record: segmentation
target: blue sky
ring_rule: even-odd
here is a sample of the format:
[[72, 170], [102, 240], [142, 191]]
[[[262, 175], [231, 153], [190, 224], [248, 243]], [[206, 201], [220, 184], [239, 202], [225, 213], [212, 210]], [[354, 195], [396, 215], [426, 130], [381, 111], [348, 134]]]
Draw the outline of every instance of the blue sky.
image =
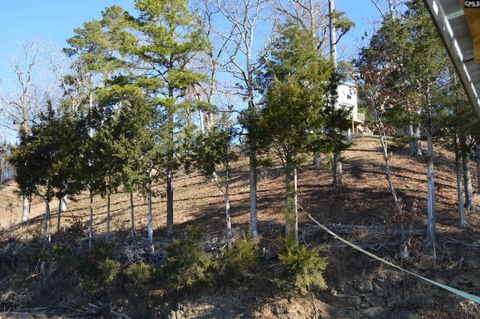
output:
[[[73, 35], [73, 29], [81, 26], [86, 21], [99, 18], [103, 9], [111, 5], [118, 5], [131, 11], [133, 7], [133, 0], [0, 0], [0, 92], [9, 90], [14, 78], [11, 66], [14, 59], [20, 49], [20, 45], [32, 40], [47, 43], [49, 47], [62, 48], [66, 46], [66, 39]], [[336, 0], [337, 10], [345, 12], [356, 24], [355, 29], [342, 39], [339, 49], [339, 59], [353, 58], [360, 44], [360, 39], [366, 30], [370, 34], [373, 26], [372, 22], [378, 20], [378, 13], [369, 0]]]
[[[38, 39], [42, 41], [52, 42], [59, 48], [66, 46], [65, 39], [73, 35], [73, 29], [80, 26], [86, 21], [100, 17], [100, 13], [105, 7], [115, 4], [131, 10], [133, 6], [133, 0], [0, 0], [0, 79], [5, 80], [10, 76], [7, 71], [18, 50], [18, 45], [33, 39]], [[356, 24], [355, 30], [342, 40], [343, 51], [354, 51], [360, 37], [365, 29], [370, 30], [372, 26], [368, 24], [377, 18], [377, 12], [369, 0], [336, 0], [337, 10], [344, 11]]]

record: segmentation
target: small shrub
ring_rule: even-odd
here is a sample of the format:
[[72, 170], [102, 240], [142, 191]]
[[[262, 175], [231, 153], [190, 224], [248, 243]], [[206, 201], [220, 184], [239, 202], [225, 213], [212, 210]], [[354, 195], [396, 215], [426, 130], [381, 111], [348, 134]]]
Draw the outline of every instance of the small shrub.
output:
[[95, 243], [94, 250], [95, 258], [99, 260], [105, 260], [110, 258], [111, 260], [113, 257], [116, 249], [116, 245], [115, 242], [108, 241], [102, 240], [104, 239], [100, 239]]
[[101, 281], [106, 285], [110, 287], [115, 284], [118, 274], [119, 274], [121, 265], [120, 262], [108, 258], [103, 261], [99, 263], [99, 270], [101, 274]]
[[201, 237], [202, 231], [197, 227], [189, 227], [187, 230], [187, 238], [183, 240], [175, 240], [169, 245], [166, 248], [168, 255], [166, 264], [162, 269], [165, 284], [170, 291], [180, 291], [184, 289], [192, 287], [198, 284], [205, 283], [209, 284], [213, 283], [213, 277], [212, 270], [216, 268], [217, 264], [212, 255], [206, 252], [200, 247], [198, 243]]
[[75, 263], [75, 256], [74, 256], [72, 248], [67, 244], [66, 244], [58, 242], [52, 245], [52, 256], [57, 262], [61, 263], [60, 266], [64, 268], [68, 268], [69, 267], [73, 264]]
[[116, 280], [120, 272], [121, 265], [118, 261], [108, 258], [99, 261], [95, 259], [89, 258], [80, 263], [78, 269], [81, 279], [81, 286], [91, 295], [95, 297], [107, 296], [115, 286]]
[[144, 290], [146, 285], [150, 284], [154, 274], [155, 269], [151, 266], [142, 262], [138, 264], [132, 264], [127, 268], [125, 269], [124, 274], [126, 278], [127, 284], [134, 290]]
[[235, 243], [234, 248], [225, 250], [223, 261], [221, 267], [221, 273], [223, 277], [227, 280], [231, 280], [236, 281], [240, 279], [253, 271], [256, 267], [259, 261], [258, 253], [254, 242], [250, 240], [240, 240]]
[[327, 285], [323, 275], [323, 273], [327, 265], [327, 258], [319, 256], [321, 249], [317, 247], [310, 249], [302, 245], [297, 247], [294, 240], [290, 238], [288, 239], [282, 239], [279, 248], [279, 259], [285, 267], [286, 273], [286, 278], [276, 278], [272, 280], [277, 286], [284, 289], [289, 293], [293, 294], [298, 293], [304, 295], [308, 293], [312, 287], [316, 287], [320, 289], [327, 289]]

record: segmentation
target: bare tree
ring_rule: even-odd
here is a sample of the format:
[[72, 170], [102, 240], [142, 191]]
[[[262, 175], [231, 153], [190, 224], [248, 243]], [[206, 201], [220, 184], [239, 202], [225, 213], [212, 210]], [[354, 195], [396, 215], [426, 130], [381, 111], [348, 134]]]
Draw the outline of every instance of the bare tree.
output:
[[[246, 115], [249, 119], [254, 121], [258, 106], [256, 98], [256, 93], [255, 74], [263, 65], [266, 52], [265, 47], [268, 46], [269, 41], [264, 38], [259, 36], [262, 29], [264, 30], [269, 27], [266, 19], [263, 19], [263, 13], [269, 4], [269, 0], [245, 0], [241, 1], [225, 0], [216, 0], [213, 4], [222, 18], [223, 25], [227, 26], [226, 30], [232, 30], [228, 33], [218, 32], [219, 36], [227, 41], [226, 59], [225, 70], [230, 74], [236, 83], [232, 86], [242, 98], [247, 107]], [[247, 138], [248, 138], [250, 199], [250, 234], [252, 238], [256, 238], [258, 234], [257, 215], [257, 139], [254, 125], [248, 125], [248, 129]], [[260, 28], [260, 22], [265, 23]]]
[[370, 1], [375, 7], [379, 13], [382, 17], [382, 18], [386, 18], [388, 13], [389, 17], [394, 19], [398, 18], [401, 7], [405, 1], [403, 0], [370, 0]]
[[206, 104], [204, 108], [199, 108], [199, 120], [202, 133], [210, 131], [221, 120], [216, 108], [221, 105], [220, 96], [226, 92], [223, 88], [222, 83], [219, 79], [219, 74], [225, 71], [226, 64], [228, 63], [228, 59], [224, 59], [225, 52], [227, 51], [231, 37], [235, 31], [235, 26], [231, 25], [226, 33], [224, 25], [222, 29], [225, 34], [219, 31], [220, 27], [216, 25], [215, 21], [220, 12], [211, 0], [203, 0], [198, 3], [198, 10], [201, 14], [202, 20], [205, 25], [204, 29], [207, 37], [211, 45], [209, 46], [205, 52], [195, 57], [194, 62], [196, 64], [195, 68], [201, 73], [205, 75], [205, 80], [199, 83], [193, 88], [191, 94], [196, 100]]
[[[40, 110], [39, 95], [35, 84], [34, 73], [36, 68], [39, 63], [39, 49], [36, 43], [32, 41], [22, 45], [20, 54], [15, 60], [13, 64], [13, 70], [15, 77], [15, 87], [13, 93], [0, 96], [0, 116], [2, 120], [0, 124], [7, 129], [17, 132], [21, 130], [28, 133], [32, 122], [34, 121]], [[22, 195], [23, 204], [22, 217], [22, 222], [28, 221], [30, 208], [29, 200], [31, 195], [26, 193]]]
[[391, 156], [388, 149], [388, 140], [387, 129], [383, 121], [383, 116], [388, 108], [399, 108], [401, 103], [404, 108], [409, 108], [409, 101], [405, 97], [408, 95], [403, 88], [399, 87], [392, 88], [387, 85], [393, 72], [397, 70], [399, 66], [394, 63], [387, 63], [383, 69], [377, 69], [375, 66], [369, 65], [363, 67], [361, 77], [355, 76], [354, 77], [360, 89], [364, 92], [369, 108], [373, 115], [375, 123], [378, 129], [380, 143], [382, 147], [387, 181], [392, 197], [395, 209], [400, 216], [401, 224], [401, 229], [402, 239], [405, 239], [404, 225], [403, 224], [404, 212], [399, 200], [395, 186], [391, 169]]
[[0, 110], [0, 115], [3, 119], [3, 126], [14, 131], [21, 129], [28, 133], [31, 124], [39, 110], [39, 102], [38, 93], [34, 81], [34, 75], [35, 69], [38, 64], [39, 50], [37, 46], [34, 42], [30, 42], [21, 46], [21, 54], [15, 60], [13, 64], [13, 69], [16, 82], [13, 94], [5, 94], [0, 97], [0, 102], [2, 106]]

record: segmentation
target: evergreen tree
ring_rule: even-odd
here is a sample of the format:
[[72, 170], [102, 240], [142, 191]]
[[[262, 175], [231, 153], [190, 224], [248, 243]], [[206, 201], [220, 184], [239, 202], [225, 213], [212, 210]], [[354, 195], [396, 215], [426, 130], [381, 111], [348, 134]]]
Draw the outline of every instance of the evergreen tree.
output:
[[158, 148], [162, 152], [158, 155], [166, 173], [162, 175], [166, 181], [167, 205], [167, 234], [172, 236], [174, 211], [174, 193], [173, 184], [175, 171], [180, 167], [180, 156], [185, 140], [191, 137], [192, 128], [189, 122], [189, 116], [195, 109], [197, 105], [185, 99], [186, 90], [202, 80], [203, 76], [192, 70], [190, 63], [195, 55], [205, 50], [209, 45], [196, 15], [190, 12], [187, 0], [137, 0], [134, 7], [138, 12], [138, 17], [134, 17], [126, 13], [120, 14], [125, 18], [116, 32], [119, 36], [115, 37], [115, 49], [122, 57], [123, 63], [129, 67], [127, 77], [131, 79], [130, 83], [142, 89], [145, 100], [156, 109], [164, 121], [156, 125], [157, 142], [161, 144]]
[[216, 126], [207, 133], [202, 133], [196, 137], [191, 146], [191, 154], [188, 159], [187, 169], [192, 164], [206, 177], [211, 179], [217, 186], [224, 195], [224, 199], [228, 247], [232, 248], [232, 226], [230, 208], [230, 195], [231, 163], [238, 158], [233, 145], [233, 141], [235, 133], [232, 127], [224, 126]]
[[[79, 148], [78, 140], [80, 142], [76, 125], [69, 117], [65, 117], [55, 113], [51, 104], [48, 102], [47, 111], [39, 116], [40, 121], [32, 126], [28, 134], [24, 129], [21, 132], [19, 145], [13, 149], [9, 160], [13, 163], [17, 170], [16, 180], [21, 191], [28, 191], [33, 194], [40, 196], [45, 201], [45, 211], [43, 237], [45, 242], [50, 241], [51, 235], [51, 214], [50, 203], [55, 194], [59, 197], [64, 194], [75, 194], [81, 190], [80, 181], [76, 178], [78, 157], [71, 150]], [[63, 134], [58, 134], [61, 129]]]
[[[279, 36], [273, 43], [271, 52], [260, 78], [264, 92], [265, 105], [261, 112], [261, 124], [263, 143], [274, 150], [282, 162], [285, 172], [286, 183], [285, 187], [286, 197], [286, 218], [285, 223], [287, 236], [293, 236], [298, 244], [297, 167], [306, 160], [306, 155], [316, 150], [320, 150], [321, 143], [317, 134], [323, 129], [327, 114], [332, 108], [327, 106], [328, 83], [334, 73], [332, 64], [318, 53], [312, 33], [296, 26], [286, 24], [280, 28]], [[332, 125], [337, 123], [328, 123]]]

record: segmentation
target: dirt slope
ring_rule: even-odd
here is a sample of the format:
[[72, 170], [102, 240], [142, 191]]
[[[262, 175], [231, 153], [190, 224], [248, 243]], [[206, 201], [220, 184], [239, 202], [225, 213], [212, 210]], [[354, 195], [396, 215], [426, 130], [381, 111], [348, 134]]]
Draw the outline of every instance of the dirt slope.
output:
[[[299, 175], [299, 195], [301, 205], [316, 216], [321, 222], [360, 225], [383, 225], [386, 216], [392, 213], [391, 198], [385, 176], [383, 162], [377, 137], [360, 136], [355, 139], [352, 148], [344, 153], [345, 189], [335, 194], [331, 189], [331, 173], [324, 169], [318, 170], [308, 165], [301, 169]], [[186, 224], [200, 221], [212, 230], [223, 230], [223, 217], [222, 194], [214, 185], [198, 174], [185, 175], [181, 173], [175, 180], [175, 224], [178, 229]], [[419, 222], [424, 222], [426, 205], [426, 169], [422, 159], [409, 158], [402, 149], [395, 152], [392, 161], [394, 180], [404, 207], [409, 210], [415, 200], [418, 204]], [[436, 169], [437, 229], [441, 232], [457, 232], [462, 230], [457, 228], [455, 175], [453, 169], [453, 159], [451, 154], [443, 150], [437, 150], [435, 161]], [[269, 230], [271, 225], [280, 225], [283, 221], [283, 197], [284, 191], [283, 172], [280, 167], [260, 169], [258, 186], [259, 220], [261, 230]], [[246, 230], [248, 221], [248, 167], [246, 161], [239, 161], [236, 166], [233, 176], [232, 194], [231, 198], [234, 228]], [[21, 201], [14, 182], [0, 186], [0, 230], [8, 233], [21, 231], [19, 224], [21, 216]], [[121, 192], [112, 196], [112, 222], [113, 230], [127, 230], [130, 226], [129, 196]], [[88, 194], [82, 194], [69, 201], [68, 210], [63, 217], [66, 224], [75, 218], [88, 219]], [[156, 185], [153, 209], [154, 213], [154, 228], [161, 231], [165, 224], [166, 216], [166, 201], [164, 197], [164, 185]], [[98, 233], [103, 232], [106, 212], [106, 200], [98, 196], [94, 199], [95, 211], [95, 228]], [[146, 199], [140, 194], [135, 194], [136, 222], [139, 228], [146, 228]], [[30, 226], [35, 229], [41, 223], [45, 205], [38, 197], [33, 200]], [[474, 213], [467, 216], [473, 231], [479, 231], [480, 220]], [[58, 204], [55, 200], [51, 203], [52, 211], [52, 227], [56, 230], [56, 211]], [[474, 187], [477, 181], [474, 175]]]
[[[341, 246], [314, 228], [303, 214], [301, 220], [302, 240], [309, 244], [325, 243], [330, 245], [330, 264], [327, 275], [331, 291], [316, 297], [284, 300], [276, 298], [272, 292], [263, 291], [253, 283], [251, 292], [230, 292], [193, 292], [168, 309], [169, 317], [190, 318], [200, 317], [209, 318], [223, 317], [302, 318], [316, 317], [345, 318], [443, 318], [480, 318], [475, 311], [480, 311], [469, 303], [384, 267], [364, 256]], [[398, 221], [392, 213], [393, 207], [386, 179], [378, 138], [373, 136], [356, 136], [352, 147], [344, 153], [344, 188], [335, 194], [331, 188], [331, 175], [329, 171], [306, 165], [299, 172], [299, 204], [324, 224], [389, 227], [398, 228]], [[400, 262], [403, 266], [472, 293], [480, 294], [480, 282], [471, 275], [480, 265], [480, 258], [477, 249], [445, 246], [450, 242], [480, 243], [480, 219], [477, 213], [468, 213], [467, 218], [471, 227], [466, 230], [457, 226], [455, 175], [452, 154], [442, 149], [436, 151], [435, 161], [436, 169], [437, 223], [440, 245], [435, 262], [430, 250], [424, 248], [422, 235], [413, 238], [409, 246], [410, 258], [404, 262], [398, 259], [398, 237], [380, 238], [366, 227], [344, 235], [360, 244], [365, 244], [376, 253]], [[175, 181], [175, 232], [180, 233], [186, 225], [202, 223], [205, 227], [207, 235], [222, 233], [224, 228], [222, 193], [201, 175], [179, 173]], [[411, 158], [406, 155], [405, 148], [395, 148], [392, 159], [394, 182], [406, 211], [416, 211], [414, 228], [423, 231], [426, 219], [426, 169], [422, 158]], [[260, 169], [258, 188], [259, 225], [266, 242], [282, 233], [284, 194], [283, 170], [279, 167]], [[20, 198], [15, 192], [15, 184], [0, 185], [0, 237], [32, 236], [41, 230], [43, 204], [38, 198], [33, 201], [29, 230], [19, 223], [21, 213]], [[245, 235], [248, 231], [248, 164], [245, 159], [237, 162], [233, 176], [232, 197], [233, 226], [236, 233]], [[123, 192], [112, 196], [112, 231], [128, 231], [130, 226], [129, 196]], [[88, 221], [88, 194], [82, 194], [71, 201], [62, 221], [64, 226], [77, 219]], [[157, 239], [164, 234], [166, 208], [163, 185], [156, 185], [154, 203], [154, 226]], [[99, 237], [105, 228], [106, 200], [95, 196], [95, 230]], [[136, 224], [144, 234], [147, 220], [145, 198], [140, 194], [135, 195]], [[252, 306], [263, 294], [266, 298], [252, 310]], [[54, 212], [52, 226], [56, 230], [56, 216]], [[52, 202], [52, 210], [57, 207], [57, 202]], [[388, 246], [389, 241], [395, 242], [393, 246]], [[231, 304], [227, 300], [237, 300]]]

